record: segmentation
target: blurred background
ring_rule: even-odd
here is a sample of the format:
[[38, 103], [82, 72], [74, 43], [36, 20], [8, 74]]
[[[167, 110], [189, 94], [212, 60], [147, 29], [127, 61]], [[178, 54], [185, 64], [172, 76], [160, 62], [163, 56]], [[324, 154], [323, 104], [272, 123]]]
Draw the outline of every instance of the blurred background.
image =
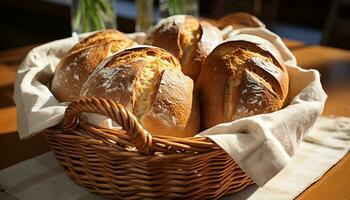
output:
[[[229, 13], [240, 11], [248, 12], [256, 16], [267, 25], [267, 27], [284, 38], [292, 39], [301, 41], [307, 44], [319, 44], [346, 49], [350, 49], [350, 0], [319, 1], [307, 0], [202, 0], [198, 0], [199, 4], [198, 13], [200, 17], [217, 19]], [[0, 19], [1, 23], [0, 40], [0, 50], [8, 49], [28, 45], [39, 44], [54, 40], [71, 36], [72, 32], [71, 24], [72, 0], [0, 0]], [[112, 0], [115, 14], [117, 28], [124, 32], [134, 32], [137, 9], [137, 2], [141, 3], [150, 2], [153, 9], [153, 23], [159, 20], [159, 0]], [[142, 10], [146, 9], [145, 5], [141, 5]]]

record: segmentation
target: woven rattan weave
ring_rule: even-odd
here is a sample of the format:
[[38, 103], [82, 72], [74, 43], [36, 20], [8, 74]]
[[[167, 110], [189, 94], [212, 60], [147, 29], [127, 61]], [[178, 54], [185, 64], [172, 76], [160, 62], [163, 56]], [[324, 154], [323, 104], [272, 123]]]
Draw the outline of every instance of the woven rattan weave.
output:
[[[145, 131], [134, 116], [121, 105], [109, 100], [91, 98], [78, 100], [71, 103], [66, 110], [64, 118], [61, 124], [46, 130], [45, 133], [51, 147], [58, 161], [69, 177], [92, 192], [97, 193], [111, 199], [217, 199], [225, 195], [234, 193], [241, 190], [252, 183], [251, 179], [238, 167], [234, 160], [212, 141], [208, 138], [202, 137], [179, 138], [162, 136], [152, 136]], [[83, 119], [81, 113], [95, 113], [107, 116], [119, 124], [121, 128], [108, 129], [92, 125]]]

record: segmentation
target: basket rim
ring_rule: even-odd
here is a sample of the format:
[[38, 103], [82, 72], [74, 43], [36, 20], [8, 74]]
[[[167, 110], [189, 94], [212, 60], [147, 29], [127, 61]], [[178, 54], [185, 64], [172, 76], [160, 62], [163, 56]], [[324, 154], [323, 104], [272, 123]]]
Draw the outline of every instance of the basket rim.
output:
[[[62, 133], [69, 134], [82, 135], [82, 133], [88, 133], [86, 136], [103, 141], [106, 145], [119, 144], [124, 147], [131, 146], [136, 148], [140, 153], [147, 154], [154, 154], [155, 151], [170, 154], [176, 154], [184, 152], [198, 153], [212, 151], [210, 150], [221, 149], [214, 141], [209, 138], [204, 136], [198, 137], [197, 136], [180, 138], [180, 137], [157, 135], [152, 135], [144, 129], [133, 114], [126, 108], [122, 105], [117, 103], [110, 99], [103, 99], [92, 97], [94, 98], [85, 98], [76, 100], [70, 103], [67, 108], [63, 119], [61, 123], [55, 127], [61, 130]], [[91, 124], [87, 121], [81, 118], [81, 113], [93, 113], [103, 115], [110, 118], [122, 127], [120, 128], [107, 128]], [[47, 131], [54, 133], [50, 127]]]

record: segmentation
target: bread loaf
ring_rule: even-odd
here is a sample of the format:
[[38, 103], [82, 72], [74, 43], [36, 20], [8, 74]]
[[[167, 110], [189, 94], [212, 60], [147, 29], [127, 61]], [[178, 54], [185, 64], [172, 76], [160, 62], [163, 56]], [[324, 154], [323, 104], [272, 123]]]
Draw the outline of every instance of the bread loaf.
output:
[[95, 33], [84, 39], [77, 44], [62, 58], [55, 71], [52, 81], [51, 90], [55, 97], [60, 101], [72, 101], [79, 97], [79, 93], [82, 85], [97, 66], [102, 61], [115, 52], [119, 51], [135, 44], [135, 42], [127, 38], [126, 35], [116, 30], [106, 30]]
[[195, 18], [191, 16], [181, 15], [176, 15], [162, 20], [151, 30], [146, 39], [145, 44], [161, 47], [167, 50], [179, 59], [184, 74], [190, 76], [195, 82], [199, 74], [202, 62], [215, 46], [222, 41], [222, 36], [220, 30], [206, 22], [201, 23]]
[[242, 12], [237, 12], [235, 13], [229, 14], [222, 17], [217, 21], [216, 25], [221, 29], [222, 29], [230, 25], [234, 28], [254, 27], [265, 27], [264, 23], [262, 23], [259, 19], [252, 15], [248, 13]]
[[197, 88], [200, 95], [201, 109], [202, 114], [201, 116], [203, 128], [209, 128], [220, 123], [227, 122], [251, 115], [272, 112], [282, 108], [284, 101], [287, 97], [289, 84], [288, 73], [281, 57], [279, 53], [270, 42], [258, 37], [249, 35], [239, 35], [224, 42], [215, 48], [206, 59], [203, 65], [197, 84]]
[[156, 47], [146, 46], [139, 46], [133, 48], [127, 49], [112, 56], [100, 65], [93, 73], [84, 84], [80, 93], [80, 97], [95, 97], [111, 99], [122, 104], [132, 112], [143, 126], [147, 130], [153, 135], [161, 135], [181, 137], [187, 137], [192, 136], [199, 131], [199, 106], [197, 97], [193, 91], [194, 84], [192, 80], [181, 72], [181, 67], [177, 59], [167, 51]]

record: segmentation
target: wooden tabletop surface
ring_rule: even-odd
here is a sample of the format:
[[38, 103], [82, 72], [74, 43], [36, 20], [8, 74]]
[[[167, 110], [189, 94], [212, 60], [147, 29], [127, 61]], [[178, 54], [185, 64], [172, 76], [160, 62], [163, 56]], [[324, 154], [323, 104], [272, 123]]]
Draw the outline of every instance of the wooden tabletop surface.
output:
[[[16, 129], [16, 110], [12, 99], [13, 93], [13, 85], [17, 69], [20, 63], [28, 52], [37, 45], [33, 45], [0, 52], [0, 170], [16, 163], [36, 156], [49, 150], [45, 140], [42, 135], [38, 135], [29, 140], [23, 141], [19, 140]], [[298, 60], [298, 64], [304, 68], [313, 68], [318, 69], [321, 73], [321, 80], [328, 97], [323, 115], [340, 115], [350, 117], [350, 51], [315, 45], [310, 46], [298, 41], [284, 39], [285, 42], [292, 51]], [[350, 178], [350, 153], [348, 153], [339, 163], [332, 168], [318, 181], [302, 193], [298, 198], [303, 200], [316, 199], [350, 199], [350, 192], [349, 188]]]

